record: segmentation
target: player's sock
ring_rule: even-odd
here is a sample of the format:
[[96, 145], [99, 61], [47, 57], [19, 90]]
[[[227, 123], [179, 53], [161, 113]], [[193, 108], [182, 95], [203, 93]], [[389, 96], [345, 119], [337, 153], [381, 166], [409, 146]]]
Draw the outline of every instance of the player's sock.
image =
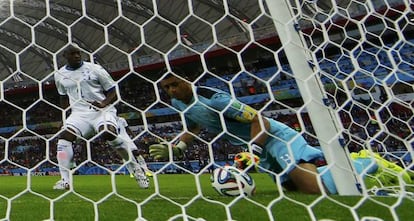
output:
[[135, 158], [132, 156], [132, 152], [131, 152], [126, 144], [121, 137], [118, 136], [117, 138], [111, 141], [108, 141], [108, 144], [113, 148], [114, 148], [124, 161], [126, 161], [137, 162]]
[[108, 144], [113, 148], [115, 148], [118, 153], [122, 158], [123, 160], [128, 161], [129, 161], [126, 166], [129, 171], [132, 169], [135, 178], [138, 184], [141, 188], [145, 188], [145, 189], [149, 187], [149, 181], [145, 174], [145, 173], [144, 169], [140, 167], [136, 160], [132, 155], [132, 153], [127, 144], [123, 140], [122, 138], [118, 136], [115, 140], [112, 141], [108, 141]]
[[149, 171], [149, 170], [147, 166], [144, 158], [140, 155], [139, 154], [136, 158], [136, 159], [138, 163], [145, 171]]
[[321, 177], [322, 182], [327, 190], [330, 194], [337, 194], [337, 189], [335, 184], [331, 173], [327, 168], [327, 166], [322, 166], [317, 168], [318, 172], [321, 176], [320, 179]]
[[134, 164], [138, 163], [137, 162], [130, 152], [127, 146], [121, 137], [118, 136], [117, 138], [111, 141], [108, 141], [108, 144], [117, 151], [118, 154], [120, 155], [124, 162], [130, 161], [130, 162], [126, 164], [127, 170], [128, 170], [130, 174], [134, 171]]
[[119, 149], [116, 149], [117, 153], [120, 155], [123, 160], [124, 163], [128, 161], [131, 159], [131, 161], [127, 163], [126, 163], [126, 167], [129, 173], [132, 174], [133, 174], [134, 168], [134, 163], [137, 163], [134, 157], [130, 157], [129, 153], [125, 149], [121, 148], [117, 148]]
[[114, 140], [108, 141], [107, 142], [112, 148], [116, 149], [121, 148], [124, 142], [124, 141], [121, 137], [117, 136]]
[[57, 157], [61, 178], [66, 181], [69, 182], [70, 178], [69, 174], [69, 170], [72, 164], [73, 153], [72, 142], [66, 140], [60, 139], [59, 138], [57, 145]]
[[137, 159], [138, 164], [144, 169], [145, 173], [146, 176], [148, 177], [152, 177], [153, 175], [152, 171], [148, 168], [144, 158], [140, 155], [138, 155], [136, 159]]

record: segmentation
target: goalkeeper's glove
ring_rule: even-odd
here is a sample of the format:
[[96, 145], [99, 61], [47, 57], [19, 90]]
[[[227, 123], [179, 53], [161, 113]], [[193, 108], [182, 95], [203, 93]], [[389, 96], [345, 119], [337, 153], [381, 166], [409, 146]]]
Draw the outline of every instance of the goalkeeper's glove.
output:
[[234, 158], [234, 165], [235, 167], [243, 170], [253, 164], [253, 162], [255, 163], [255, 167], [256, 171], [258, 169], [257, 167], [260, 162], [260, 158], [256, 155], [248, 152], [241, 152], [237, 154], [236, 154]]
[[188, 147], [187, 146], [184, 141], [180, 141], [178, 144], [173, 146], [168, 144], [169, 143], [164, 142], [157, 144], [150, 145], [149, 149], [149, 153], [155, 160], [159, 160], [166, 159], [169, 157], [169, 149], [171, 149], [173, 153], [173, 155], [179, 158], [181, 158], [183, 155], [184, 150]]
[[252, 144], [250, 147], [253, 153], [254, 154], [252, 154], [248, 152], [242, 152], [235, 155], [234, 160], [234, 166], [238, 168], [243, 170], [248, 167], [254, 162], [256, 171], [258, 170], [258, 164], [260, 163], [260, 159], [257, 155], [261, 155], [263, 151], [263, 148], [262, 148], [256, 144]]

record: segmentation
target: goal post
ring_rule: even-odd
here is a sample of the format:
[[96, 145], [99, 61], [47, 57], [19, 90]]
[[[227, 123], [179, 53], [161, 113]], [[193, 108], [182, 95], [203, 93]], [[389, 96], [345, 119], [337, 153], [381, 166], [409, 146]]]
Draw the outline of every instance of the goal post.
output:
[[266, 0], [271, 15], [283, 48], [297, 84], [299, 90], [321, 146], [327, 161], [330, 166], [329, 169], [335, 182], [339, 195], [359, 195], [358, 182], [349, 159], [348, 151], [344, 148], [344, 144], [340, 142], [343, 138], [341, 137], [342, 129], [338, 121], [337, 115], [332, 111], [326, 95], [321, 81], [319, 78], [318, 71], [312, 67], [313, 61], [305, 44], [301, 38], [299, 25], [296, 19], [292, 14], [292, 7], [289, 6], [287, 1], [282, 1]]

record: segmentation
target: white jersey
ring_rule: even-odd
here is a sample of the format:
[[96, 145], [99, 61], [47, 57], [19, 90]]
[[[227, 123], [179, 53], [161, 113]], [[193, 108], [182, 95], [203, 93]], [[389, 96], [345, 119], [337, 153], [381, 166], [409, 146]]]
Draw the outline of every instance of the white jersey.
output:
[[[94, 111], [93, 108], [89, 102], [95, 101], [100, 102], [105, 99], [104, 91], [107, 91], [115, 86], [116, 83], [105, 69], [99, 65], [88, 62], [83, 62], [83, 64], [78, 68], [74, 70], [66, 65], [58, 70], [59, 71], [54, 74], [55, 84], [60, 95], [68, 95], [72, 112], [87, 112]], [[112, 105], [111, 108], [115, 108]]]

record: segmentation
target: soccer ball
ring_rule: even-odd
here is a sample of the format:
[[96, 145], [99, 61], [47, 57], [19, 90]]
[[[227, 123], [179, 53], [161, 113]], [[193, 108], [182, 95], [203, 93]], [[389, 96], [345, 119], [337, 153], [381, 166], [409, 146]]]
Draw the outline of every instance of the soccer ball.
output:
[[[254, 195], [255, 191], [255, 183], [251, 176], [247, 173], [232, 166], [226, 166], [220, 167], [215, 169], [211, 178], [211, 182], [212, 186], [219, 194], [229, 196], [239, 196], [241, 192], [248, 196]], [[239, 182], [242, 189], [242, 191], [239, 190]]]

